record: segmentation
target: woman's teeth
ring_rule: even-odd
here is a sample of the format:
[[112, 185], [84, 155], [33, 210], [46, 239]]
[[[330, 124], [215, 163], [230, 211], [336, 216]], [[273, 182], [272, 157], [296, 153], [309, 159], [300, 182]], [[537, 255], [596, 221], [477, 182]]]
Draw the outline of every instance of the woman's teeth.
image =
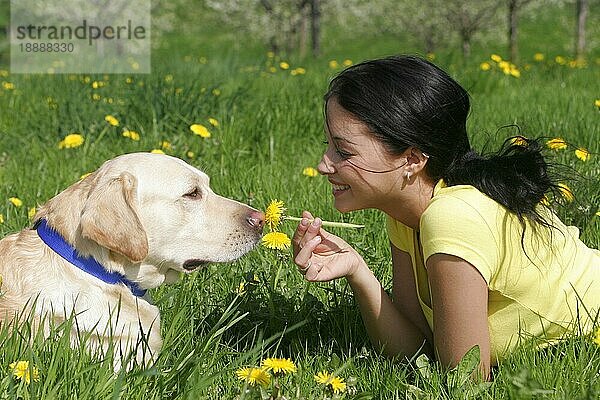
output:
[[333, 190], [336, 191], [341, 191], [346, 190], [350, 188], [350, 186], [346, 185], [340, 185], [332, 184]]

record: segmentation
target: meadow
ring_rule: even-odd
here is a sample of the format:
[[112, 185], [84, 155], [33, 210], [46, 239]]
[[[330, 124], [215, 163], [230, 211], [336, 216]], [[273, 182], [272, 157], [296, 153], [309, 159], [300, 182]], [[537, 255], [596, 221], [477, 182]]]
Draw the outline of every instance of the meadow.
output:
[[[215, 192], [264, 210], [272, 198], [284, 201], [289, 215], [296, 216], [306, 209], [326, 220], [365, 224], [364, 230], [330, 228], [359, 249], [386, 289], [391, 289], [390, 256], [383, 215], [372, 210], [341, 214], [333, 208], [328, 180], [305, 172], [306, 167], [315, 168], [323, 151], [322, 97], [331, 78], [347, 64], [382, 55], [417, 52], [412, 45], [402, 46], [395, 38], [338, 39], [325, 47], [323, 56], [313, 60], [269, 54], [259, 45], [243, 46], [228, 37], [208, 36], [192, 41], [176, 32], [153, 52], [151, 75], [17, 75], [0, 65], [0, 237], [30, 226], [32, 210], [115, 155], [131, 152], [159, 150], [183, 159], [209, 174]], [[597, 399], [600, 395], [600, 348], [589, 335], [577, 336], [540, 352], [529, 342], [498, 367], [492, 384], [474, 384], [468, 377], [473, 359], [466, 359], [456, 371], [445, 372], [432, 360], [387, 360], [370, 346], [349, 286], [343, 281], [309, 285], [297, 272], [288, 252], [278, 253], [261, 246], [237, 262], [213, 266], [182, 278], [181, 282], [151, 291], [155, 302], [161, 310], [164, 347], [154, 367], [113, 374], [112, 362], [71, 348], [60, 332], [68, 327], [68, 322], [45, 340], [26, 324], [17, 332], [0, 327], [0, 398], [91, 399], [220, 399], [268, 397], [276, 390], [286, 398], [411, 399], [471, 398], [494, 399]], [[548, 158], [571, 168], [567, 184], [575, 199], [560, 199], [556, 211], [566, 222], [579, 227], [582, 240], [591, 247], [600, 247], [599, 123], [600, 52], [593, 48], [583, 65], [568, 58], [565, 41], [554, 28], [540, 25], [522, 33], [522, 63], [504, 72], [505, 65], [491, 59], [492, 54], [503, 56], [503, 46], [479, 46], [468, 61], [449, 49], [428, 56], [466, 87], [473, 99], [469, 127], [474, 148], [491, 152], [510, 136], [563, 138], [567, 148], [547, 151]], [[259, 390], [240, 381], [235, 372], [272, 357], [289, 358], [298, 368]], [[338, 375], [347, 385], [345, 391], [336, 394], [313, 378], [322, 371]], [[16, 379], [9, 364], [25, 359], [38, 370], [37, 380]], [[84, 143], [72, 148], [60, 144], [68, 134], [81, 134]], [[206, 127], [211, 136], [196, 134], [189, 128], [196, 123]], [[296, 225], [287, 221], [281, 230], [291, 235]]]

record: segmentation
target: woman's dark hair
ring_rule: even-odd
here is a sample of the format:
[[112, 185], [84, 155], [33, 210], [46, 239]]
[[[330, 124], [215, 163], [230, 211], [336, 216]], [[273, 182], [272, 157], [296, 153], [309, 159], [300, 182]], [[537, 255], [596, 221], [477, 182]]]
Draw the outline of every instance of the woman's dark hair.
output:
[[419, 57], [403, 55], [362, 62], [344, 70], [331, 81], [325, 97], [325, 105], [330, 98], [334, 98], [342, 107], [367, 125], [374, 136], [383, 143], [390, 154], [400, 154], [411, 146], [429, 155], [425, 173], [435, 182], [442, 178], [449, 186], [463, 184], [472, 185], [517, 215], [523, 224], [526, 218], [545, 224], [537, 209], [546, 192], [556, 187], [548, 173], [548, 165], [541, 153], [543, 146], [537, 141], [520, 137], [508, 139], [496, 154], [480, 155], [471, 148], [466, 127], [466, 123], [470, 108], [469, 94], [445, 72], [433, 64]]

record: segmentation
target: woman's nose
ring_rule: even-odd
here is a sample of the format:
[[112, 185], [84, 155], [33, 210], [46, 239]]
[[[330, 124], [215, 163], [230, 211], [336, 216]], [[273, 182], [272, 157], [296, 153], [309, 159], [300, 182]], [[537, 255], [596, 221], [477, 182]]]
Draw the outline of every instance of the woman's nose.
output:
[[327, 154], [326, 152], [322, 157], [317, 167], [318, 172], [323, 175], [331, 174], [335, 171], [332, 165], [333, 164]]

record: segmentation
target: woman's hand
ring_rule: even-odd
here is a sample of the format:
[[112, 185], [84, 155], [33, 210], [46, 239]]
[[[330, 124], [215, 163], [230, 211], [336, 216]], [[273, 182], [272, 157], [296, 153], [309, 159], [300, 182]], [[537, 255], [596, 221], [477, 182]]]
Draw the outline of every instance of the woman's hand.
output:
[[294, 261], [300, 271], [308, 281], [328, 281], [345, 276], [350, 277], [364, 261], [360, 255], [342, 239], [328, 232], [321, 228], [321, 220], [312, 216], [307, 210], [302, 213], [303, 220], [299, 223], [292, 240], [293, 245]]

